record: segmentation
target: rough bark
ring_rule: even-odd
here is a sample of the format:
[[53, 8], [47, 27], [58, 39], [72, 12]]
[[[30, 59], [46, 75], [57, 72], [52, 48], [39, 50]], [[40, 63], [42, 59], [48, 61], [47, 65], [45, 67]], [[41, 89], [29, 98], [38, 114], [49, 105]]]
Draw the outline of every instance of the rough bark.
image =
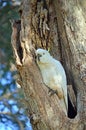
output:
[[[78, 1], [72, 0], [52, 0], [54, 1], [48, 0], [24, 0], [20, 9], [21, 19], [21, 21], [17, 21], [13, 22], [12, 26], [13, 30], [12, 37], [12, 45], [13, 47], [16, 64], [20, 77], [22, 88], [24, 91], [25, 96], [27, 103], [28, 111], [27, 111], [33, 127], [33, 130], [85, 130], [86, 128], [86, 123], [85, 125], [86, 119], [86, 49], [85, 45], [86, 37], [85, 39], [86, 29], [86, 23], [85, 21], [86, 19], [82, 4]], [[66, 71], [67, 76], [68, 84], [72, 85], [74, 90], [77, 102], [76, 106], [77, 108], [77, 114], [74, 119], [69, 119], [71, 118], [66, 117], [60, 106], [60, 102], [57, 96], [55, 95], [49, 97], [48, 93], [48, 89], [46, 87], [43, 83], [41, 75], [39, 70], [35, 61], [35, 49], [40, 48], [38, 47], [44, 48], [50, 50], [50, 53], [57, 59], [61, 61]]]

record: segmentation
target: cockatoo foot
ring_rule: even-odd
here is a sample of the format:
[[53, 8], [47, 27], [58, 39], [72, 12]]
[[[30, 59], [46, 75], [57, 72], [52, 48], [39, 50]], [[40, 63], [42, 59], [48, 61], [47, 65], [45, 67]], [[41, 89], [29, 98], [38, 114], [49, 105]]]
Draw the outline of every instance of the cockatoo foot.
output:
[[49, 88], [48, 94], [50, 95], [48, 96], [51, 96], [55, 94], [57, 95], [57, 91], [55, 90], [53, 90]]

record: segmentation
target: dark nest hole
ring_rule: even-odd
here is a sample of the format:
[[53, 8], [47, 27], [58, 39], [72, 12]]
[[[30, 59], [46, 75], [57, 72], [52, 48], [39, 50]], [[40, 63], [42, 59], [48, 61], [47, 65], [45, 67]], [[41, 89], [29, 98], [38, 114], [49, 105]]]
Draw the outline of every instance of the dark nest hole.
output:
[[77, 109], [73, 107], [73, 106], [69, 97], [68, 95], [68, 117], [72, 119], [73, 117], [74, 119], [77, 114]]

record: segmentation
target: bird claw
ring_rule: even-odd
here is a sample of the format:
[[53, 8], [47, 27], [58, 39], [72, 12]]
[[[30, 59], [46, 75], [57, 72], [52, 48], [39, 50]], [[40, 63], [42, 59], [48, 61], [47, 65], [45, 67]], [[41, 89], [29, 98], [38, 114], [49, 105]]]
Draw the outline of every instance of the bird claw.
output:
[[56, 90], [53, 90], [49, 88], [48, 94], [50, 95], [48, 96], [51, 96], [58, 93], [57, 92]]

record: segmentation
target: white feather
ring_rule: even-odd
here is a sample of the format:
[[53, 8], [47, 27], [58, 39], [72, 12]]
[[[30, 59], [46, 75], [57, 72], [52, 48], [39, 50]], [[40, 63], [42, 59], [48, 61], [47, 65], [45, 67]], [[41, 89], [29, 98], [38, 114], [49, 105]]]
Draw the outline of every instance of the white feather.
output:
[[44, 83], [50, 88], [53, 90], [56, 90], [58, 93], [59, 97], [61, 96], [59, 95], [60, 93], [62, 97], [63, 94], [63, 96], [60, 100], [61, 104], [63, 109], [67, 116], [68, 105], [67, 96], [67, 84], [66, 75], [64, 69], [59, 61], [55, 60], [49, 53], [49, 52], [43, 49], [37, 49], [36, 54], [37, 58], [36, 60], [41, 72], [43, 79]]

